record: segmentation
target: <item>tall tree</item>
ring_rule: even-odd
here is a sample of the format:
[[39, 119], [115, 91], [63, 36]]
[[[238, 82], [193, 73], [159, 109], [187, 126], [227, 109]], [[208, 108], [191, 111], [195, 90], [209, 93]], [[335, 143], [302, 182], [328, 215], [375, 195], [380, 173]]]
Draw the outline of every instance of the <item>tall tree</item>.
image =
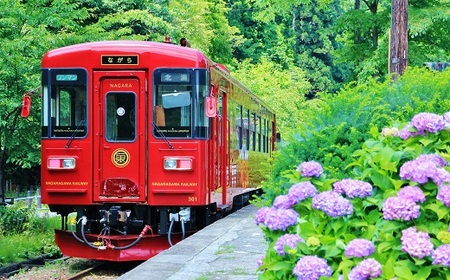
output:
[[0, 194], [4, 199], [4, 179], [13, 175], [4, 173], [6, 164], [12, 164], [23, 170], [36, 166], [40, 160], [39, 140], [40, 136], [40, 99], [35, 97], [32, 103], [33, 108], [31, 116], [25, 120], [20, 119], [21, 98], [23, 94], [40, 85], [40, 60], [42, 56], [49, 48], [64, 44], [64, 41], [70, 39], [79, 26], [78, 20], [87, 17], [88, 13], [82, 9], [78, 9], [78, 3], [66, 1], [42, 1], [36, 0], [27, 1], [3, 0], [0, 6], [0, 64], [0, 105], [2, 109], [0, 113]]
[[226, 6], [224, 0], [174, 0], [169, 3], [170, 12], [173, 16], [174, 33], [181, 37], [186, 37], [191, 44], [191, 47], [199, 49], [206, 53], [212, 59], [216, 62], [226, 64], [230, 64], [233, 58], [232, 47], [240, 43], [239, 30], [235, 27], [231, 26], [226, 15], [229, 9]]
[[[368, 1], [363, 0], [360, 6], [356, 5], [354, 10], [349, 6], [345, 7], [347, 11], [338, 21], [337, 28], [341, 45], [335, 52], [336, 62], [348, 65], [354, 74], [349, 76], [347, 81], [357, 80], [363, 81], [371, 77], [384, 77], [388, 70], [389, 37], [388, 32], [391, 21], [391, 0], [376, 0]], [[450, 61], [450, 29], [446, 27], [450, 18], [450, 0], [410, 0], [408, 7], [408, 65], [419, 66], [428, 61]]]

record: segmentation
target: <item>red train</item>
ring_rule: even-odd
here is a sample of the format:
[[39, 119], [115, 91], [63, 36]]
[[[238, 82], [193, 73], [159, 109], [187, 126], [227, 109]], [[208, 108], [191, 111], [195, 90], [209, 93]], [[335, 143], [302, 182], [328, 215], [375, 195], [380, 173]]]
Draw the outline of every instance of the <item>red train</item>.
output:
[[276, 124], [274, 112], [228, 73], [225, 67], [210, 60], [198, 50], [169, 43], [130, 41], [106, 41], [80, 44], [51, 50], [42, 59], [42, 162], [41, 175], [42, 201], [62, 216], [62, 229], [56, 231], [56, 242], [64, 255], [92, 259], [115, 261], [145, 260], [174, 244], [189, 234], [206, 226], [231, 210], [247, 203], [253, 194], [259, 194], [261, 189], [249, 185], [249, 177], [256, 168], [249, 163], [253, 155], [269, 157], [274, 149], [276, 138]]

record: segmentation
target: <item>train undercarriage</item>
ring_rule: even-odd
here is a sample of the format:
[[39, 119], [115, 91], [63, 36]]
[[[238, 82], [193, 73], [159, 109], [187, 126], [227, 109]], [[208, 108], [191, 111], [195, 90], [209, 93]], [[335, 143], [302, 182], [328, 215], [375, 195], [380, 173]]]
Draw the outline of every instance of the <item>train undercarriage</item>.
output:
[[259, 189], [252, 189], [235, 196], [232, 205], [218, 205], [214, 203], [205, 206], [185, 207], [162, 207], [134, 204], [109, 204], [82, 206], [66, 206], [52, 205], [50, 209], [62, 215], [62, 221], [61, 230], [55, 230], [55, 240], [63, 255], [90, 259], [114, 261], [130, 261], [145, 260], [167, 249], [197, 231], [211, 224], [218, 219], [248, 204], [253, 195], [259, 195], [263, 192]]

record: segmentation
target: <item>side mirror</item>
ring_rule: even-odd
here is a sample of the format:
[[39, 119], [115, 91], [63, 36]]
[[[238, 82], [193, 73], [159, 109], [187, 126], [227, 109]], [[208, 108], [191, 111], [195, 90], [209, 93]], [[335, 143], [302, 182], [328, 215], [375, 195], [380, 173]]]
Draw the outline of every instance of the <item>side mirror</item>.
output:
[[217, 101], [215, 97], [211, 96], [205, 98], [205, 112], [206, 116], [211, 118], [217, 116]]
[[31, 96], [26, 94], [24, 96], [23, 94], [22, 101], [21, 115], [23, 118], [27, 118], [30, 114], [31, 110]]

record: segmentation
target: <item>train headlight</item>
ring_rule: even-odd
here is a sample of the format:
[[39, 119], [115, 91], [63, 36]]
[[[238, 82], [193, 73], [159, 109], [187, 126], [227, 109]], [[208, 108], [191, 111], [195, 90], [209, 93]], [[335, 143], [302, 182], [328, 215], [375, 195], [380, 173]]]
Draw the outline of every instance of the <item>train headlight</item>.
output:
[[67, 159], [63, 159], [62, 164], [63, 168], [66, 169], [74, 169], [75, 167], [75, 159], [73, 158], [65, 158]]
[[169, 170], [174, 169], [176, 169], [177, 163], [176, 159], [165, 159], [164, 162], [164, 168]]
[[76, 159], [72, 157], [59, 157], [57, 158], [48, 158], [47, 163], [47, 168], [51, 170], [74, 170], [76, 167]]
[[191, 170], [193, 169], [192, 158], [186, 157], [168, 157], [164, 158], [164, 169], [167, 170]]

